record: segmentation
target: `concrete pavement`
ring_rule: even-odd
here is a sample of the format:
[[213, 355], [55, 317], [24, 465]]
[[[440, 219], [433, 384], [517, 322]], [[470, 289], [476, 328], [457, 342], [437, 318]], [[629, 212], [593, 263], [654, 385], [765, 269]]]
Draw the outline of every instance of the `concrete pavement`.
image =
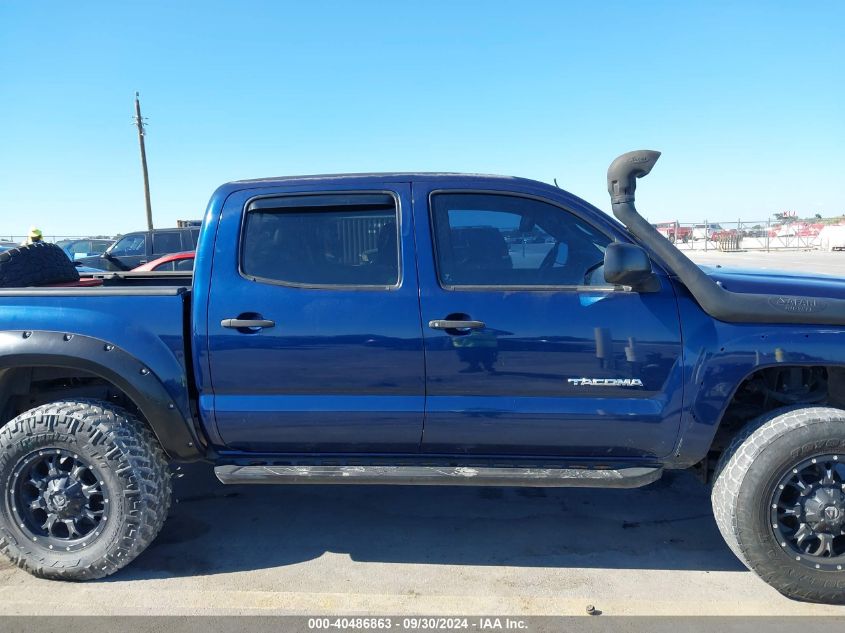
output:
[[62, 583], [36, 579], [4, 562], [0, 564], [0, 612], [7, 614], [304, 614], [581, 615], [590, 603], [607, 615], [670, 614], [845, 615], [845, 608], [797, 603], [781, 596], [744, 568], [723, 543], [712, 518], [707, 489], [686, 473], [668, 473], [663, 480], [639, 490], [533, 489], [420, 487], [284, 486], [225, 487], [216, 483], [207, 467], [191, 467], [177, 485], [178, 502], [157, 541], [130, 566], [102, 582]]

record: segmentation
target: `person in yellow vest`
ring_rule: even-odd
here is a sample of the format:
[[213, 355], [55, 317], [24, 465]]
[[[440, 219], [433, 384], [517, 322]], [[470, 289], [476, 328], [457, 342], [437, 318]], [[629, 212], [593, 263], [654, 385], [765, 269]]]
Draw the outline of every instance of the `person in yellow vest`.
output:
[[31, 244], [42, 241], [43, 235], [41, 230], [33, 226], [31, 228], [27, 238], [21, 245], [26, 245]]

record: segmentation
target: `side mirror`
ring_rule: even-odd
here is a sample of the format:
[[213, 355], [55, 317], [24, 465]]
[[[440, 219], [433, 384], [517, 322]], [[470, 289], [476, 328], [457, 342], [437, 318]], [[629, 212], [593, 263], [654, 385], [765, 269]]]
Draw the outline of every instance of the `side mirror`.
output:
[[616, 285], [628, 286], [637, 291], [646, 292], [653, 292], [659, 290], [659, 282], [653, 271], [651, 261], [646, 251], [639, 246], [632, 244], [614, 242], [607, 247], [604, 260], [604, 274], [606, 282]]

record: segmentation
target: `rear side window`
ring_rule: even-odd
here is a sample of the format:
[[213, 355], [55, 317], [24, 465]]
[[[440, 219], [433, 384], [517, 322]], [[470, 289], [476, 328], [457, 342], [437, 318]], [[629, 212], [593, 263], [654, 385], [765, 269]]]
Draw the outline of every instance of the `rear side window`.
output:
[[166, 232], [159, 232], [153, 233], [152, 240], [153, 254], [167, 254], [177, 252], [183, 250], [181, 240], [181, 232], [177, 231], [170, 231]]
[[398, 213], [394, 198], [387, 194], [340, 194], [321, 196], [299, 196], [255, 201], [247, 210], [242, 240], [241, 257], [242, 272], [249, 277], [293, 285], [312, 286], [387, 287], [399, 284], [399, 262]]

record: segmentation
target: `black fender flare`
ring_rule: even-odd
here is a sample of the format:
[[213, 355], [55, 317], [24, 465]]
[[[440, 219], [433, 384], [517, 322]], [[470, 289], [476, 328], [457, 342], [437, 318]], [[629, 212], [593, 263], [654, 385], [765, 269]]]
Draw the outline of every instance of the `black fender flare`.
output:
[[146, 365], [124, 350], [107, 341], [83, 335], [51, 331], [16, 330], [0, 332], [0, 369], [24, 367], [57, 367], [88, 372], [110, 382], [123, 391], [137, 406], [168, 456], [176, 461], [197, 461], [205, 456], [206, 442], [195, 426], [187, 396], [180, 403], [171, 395], [160, 378]]

